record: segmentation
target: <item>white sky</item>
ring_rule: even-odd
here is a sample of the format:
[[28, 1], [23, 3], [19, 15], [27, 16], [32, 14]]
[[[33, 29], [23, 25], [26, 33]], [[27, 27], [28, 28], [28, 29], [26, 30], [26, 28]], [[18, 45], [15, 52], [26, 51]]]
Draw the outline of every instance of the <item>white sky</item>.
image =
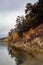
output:
[[13, 26], [17, 23], [15, 22], [18, 15], [25, 15], [25, 6], [28, 2], [32, 2], [33, 3], [37, 1], [38, 0], [17, 0], [19, 1], [15, 0], [0, 0], [0, 38], [6, 36], [7, 36], [8, 31], [16, 26]]

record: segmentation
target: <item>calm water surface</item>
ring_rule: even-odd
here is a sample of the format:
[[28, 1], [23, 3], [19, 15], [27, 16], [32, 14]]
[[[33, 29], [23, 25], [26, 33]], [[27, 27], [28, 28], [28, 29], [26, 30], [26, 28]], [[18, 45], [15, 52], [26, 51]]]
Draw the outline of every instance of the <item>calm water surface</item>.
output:
[[[0, 65], [16, 65], [15, 59], [12, 59], [8, 53], [7, 47], [3, 46], [5, 45], [0, 45]], [[43, 59], [37, 59], [28, 55], [27, 55], [25, 60], [24, 55], [22, 58], [22, 53], [20, 57], [19, 55], [20, 59], [20, 60], [24, 58], [24, 60], [22, 64], [19, 63], [19, 65], [43, 65]]]
[[0, 65], [16, 65], [16, 63], [14, 59], [12, 59], [8, 53], [7, 48], [4, 46], [0, 45]]

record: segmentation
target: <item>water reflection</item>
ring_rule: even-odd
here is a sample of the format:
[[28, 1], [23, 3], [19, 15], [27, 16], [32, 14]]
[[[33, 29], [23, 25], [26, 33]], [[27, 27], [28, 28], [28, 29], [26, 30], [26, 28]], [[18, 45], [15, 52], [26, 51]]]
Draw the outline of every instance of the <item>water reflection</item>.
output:
[[16, 64], [19, 65], [23, 64], [25, 62], [26, 56], [25, 52], [19, 49], [17, 49], [11, 46], [8, 46], [8, 49], [9, 53], [13, 59], [15, 57]]
[[[39, 65], [37, 64], [42, 65], [43, 65], [43, 59], [38, 59], [33, 56], [30, 55], [25, 52], [15, 48], [11, 47], [11, 46], [7, 48], [6, 47], [1, 45], [0, 48], [0, 65]], [[12, 57], [14, 58], [11, 58]]]
[[[43, 56], [42, 58], [40, 54], [39, 58], [34, 57], [33, 55], [25, 52], [24, 51], [11, 46], [12, 45], [8, 45], [8, 49], [9, 53], [11, 56], [11, 57], [15, 57], [16, 63], [18, 65], [39, 65], [37, 64], [42, 65], [43, 65]], [[38, 56], [37, 55], [37, 57], [38, 57]]]
[[8, 55], [8, 52], [6, 47], [1, 45], [0, 48], [0, 65], [16, 65], [15, 61], [9, 56], [11, 55]]

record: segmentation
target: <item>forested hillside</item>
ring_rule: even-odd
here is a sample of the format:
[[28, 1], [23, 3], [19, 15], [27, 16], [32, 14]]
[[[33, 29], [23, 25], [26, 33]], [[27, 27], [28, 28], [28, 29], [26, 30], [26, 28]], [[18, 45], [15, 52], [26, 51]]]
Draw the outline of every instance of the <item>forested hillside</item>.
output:
[[[7, 40], [8, 40], [7, 46], [8, 45], [8, 50], [9, 50], [9, 52], [13, 57], [15, 56], [16, 58], [18, 58], [19, 54], [21, 58], [21, 55], [20, 54], [21, 54], [21, 52], [25, 51], [26, 53], [30, 54], [31, 56], [38, 57], [39, 58], [39, 55], [41, 59], [43, 55], [43, 0], [39, 0], [38, 2], [34, 3], [33, 5], [32, 3], [28, 3], [26, 4], [26, 8], [25, 8], [25, 17], [23, 15], [22, 16], [18, 16], [16, 20], [16, 25], [15, 25], [15, 28], [10, 30], [10, 32], [8, 33], [8, 39]], [[19, 53], [19, 51], [18, 50], [21, 50], [21, 52]], [[21, 62], [19, 59], [17, 61], [20, 61]], [[18, 65], [20, 65], [18, 64]], [[41, 56], [40, 55], [41, 55]]]

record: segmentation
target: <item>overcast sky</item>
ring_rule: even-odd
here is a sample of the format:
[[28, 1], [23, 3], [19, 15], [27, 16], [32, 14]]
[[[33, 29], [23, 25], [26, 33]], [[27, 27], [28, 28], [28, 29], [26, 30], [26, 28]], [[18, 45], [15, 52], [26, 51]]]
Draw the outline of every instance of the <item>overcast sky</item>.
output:
[[17, 23], [15, 21], [18, 15], [25, 15], [25, 12], [24, 12], [26, 4], [29, 2], [33, 3], [39, 0], [0, 0], [0, 38], [6, 36], [7, 36], [8, 31], [13, 28], [15, 27], [13, 26]]

